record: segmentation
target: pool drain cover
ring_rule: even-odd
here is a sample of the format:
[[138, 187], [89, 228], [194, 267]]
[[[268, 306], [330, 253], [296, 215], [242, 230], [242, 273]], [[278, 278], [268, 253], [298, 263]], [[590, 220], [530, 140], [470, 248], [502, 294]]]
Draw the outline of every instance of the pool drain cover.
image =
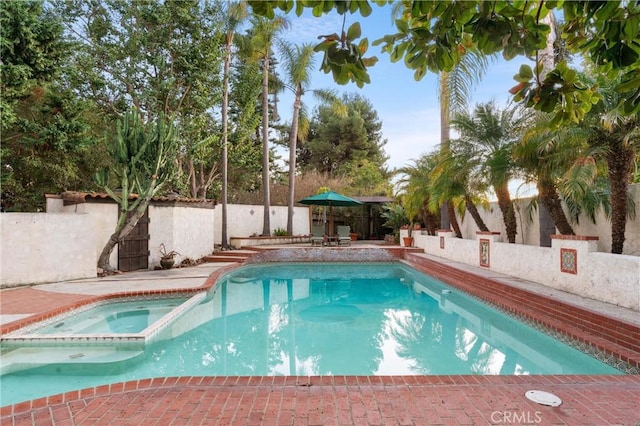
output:
[[530, 390], [525, 393], [525, 395], [528, 399], [541, 405], [556, 407], [562, 404], [562, 400], [555, 395], [544, 391], [536, 390]]

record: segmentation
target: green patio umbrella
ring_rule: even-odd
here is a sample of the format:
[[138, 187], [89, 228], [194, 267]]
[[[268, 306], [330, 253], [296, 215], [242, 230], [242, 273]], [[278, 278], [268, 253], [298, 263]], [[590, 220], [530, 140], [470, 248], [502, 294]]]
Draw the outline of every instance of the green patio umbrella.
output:
[[299, 201], [299, 204], [325, 206], [329, 206], [330, 224], [329, 231], [330, 235], [334, 235], [333, 228], [333, 206], [345, 207], [361, 205], [364, 203], [333, 191], [328, 191], [323, 193], [313, 195], [305, 198]]

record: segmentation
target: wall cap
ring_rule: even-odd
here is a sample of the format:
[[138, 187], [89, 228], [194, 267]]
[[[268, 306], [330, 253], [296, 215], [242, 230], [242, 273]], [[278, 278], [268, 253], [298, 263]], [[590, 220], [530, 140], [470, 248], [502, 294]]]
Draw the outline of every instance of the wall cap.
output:
[[566, 240], [587, 241], [598, 241], [600, 237], [594, 236], [570, 235], [552, 234], [550, 239]]

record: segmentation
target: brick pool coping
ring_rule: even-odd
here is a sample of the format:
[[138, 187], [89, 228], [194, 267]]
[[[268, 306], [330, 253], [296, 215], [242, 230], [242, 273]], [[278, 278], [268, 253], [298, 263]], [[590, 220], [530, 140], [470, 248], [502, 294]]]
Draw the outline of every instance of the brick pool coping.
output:
[[[573, 425], [636, 424], [640, 418], [639, 412], [640, 382], [637, 376], [566, 376], [328, 376], [298, 377], [294, 376], [260, 377], [178, 377], [140, 380], [101, 386], [48, 397], [0, 408], [0, 424], [103, 424], [258, 425], [371, 425], [392, 424], [415, 425], [458, 424], [546, 424]], [[525, 393], [531, 389], [551, 392], [563, 401], [559, 407], [542, 406], [526, 399]]]

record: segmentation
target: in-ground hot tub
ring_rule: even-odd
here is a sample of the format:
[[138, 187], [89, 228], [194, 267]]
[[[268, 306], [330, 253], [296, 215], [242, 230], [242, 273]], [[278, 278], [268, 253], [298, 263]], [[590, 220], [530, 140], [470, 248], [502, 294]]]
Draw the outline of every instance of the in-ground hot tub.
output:
[[206, 297], [206, 292], [194, 294], [148, 297], [124, 297], [95, 302], [19, 329], [1, 337], [2, 361], [0, 365], [0, 375], [53, 363], [68, 364], [111, 363], [133, 358], [143, 353], [145, 346], [154, 341], [174, 336], [163, 336], [163, 331], [203, 301]]

